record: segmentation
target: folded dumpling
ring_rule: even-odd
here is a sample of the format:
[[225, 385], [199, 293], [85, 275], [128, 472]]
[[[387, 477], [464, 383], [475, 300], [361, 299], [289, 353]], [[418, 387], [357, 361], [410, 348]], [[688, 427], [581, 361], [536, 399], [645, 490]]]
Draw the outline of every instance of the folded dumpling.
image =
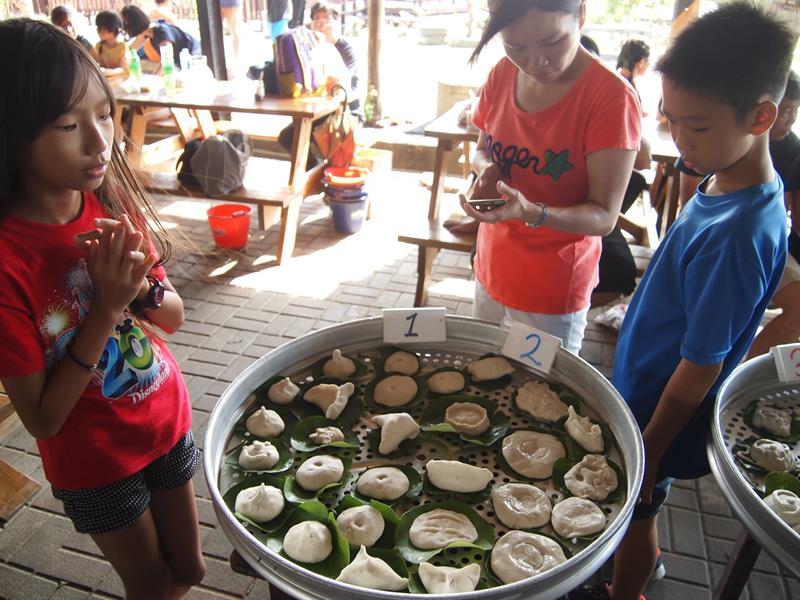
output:
[[568, 407], [547, 384], [528, 380], [522, 387], [518, 388], [515, 402], [518, 408], [538, 420], [552, 423], [568, 415]]
[[367, 552], [366, 548], [362, 545], [355, 559], [349, 565], [344, 568], [335, 580], [364, 588], [389, 591], [398, 591], [406, 589], [408, 585], [408, 579], [400, 576], [382, 559], [370, 556]]
[[466, 493], [476, 492], [485, 489], [493, 477], [493, 473], [488, 469], [453, 460], [429, 460], [426, 465], [429, 480], [433, 485], [442, 490]]
[[564, 484], [573, 495], [583, 498], [587, 498], [596, 501], [604, 501], [618, 486], [618, 478], [616, 473], [606, 460], [605, 456], [593, 454], [589, 454], [571, 468], [564, 476]]
[[412, 523], [409, 533], [409, 539], [415, 547], [425, 550], [442, 548], [452, 543], [459, 541], [474, 542], [478, 537], [477, 530], [467, 516], [458, 512], [442, 509], [434, 509], [418, 516]]
[[467, 370], [473, 380], [477, 382], [495, 380], [514, 372], [513, 368], [506, 358], [498, 356], [494, 356], [477, 360], [472, 362], [467, 365]]
[[780, 489], [775, 491], [765, 498], [764, 502], [785, 522], [797, 532], [800, 533], [800, 498], [790, 490]]
[[763, 429], [780, 437], [789, 437], [791, 433], [792, 415], [791, 411], [769, 406], [759, 401], [753, 414], [752, 421], [754, 426]]
[[603, 452], [604, 444], [601, 427], [597, 424], [592, 422], [588, 417], [584, 417], [578, 414], [572, 406], [568, 406], [568, 417], [564, 424], [565, 429], [570, 436], [582, 447], [589, 452], [594, 453], [599, 453]]
[[606, 524], [606, 515], [597, 505], [587, 499], [576, 497], [570, 497], [556, 504], [552, 510], [552, 526], [556, 533], [563, 538], [570, 539], [576, 537], [590, 536], [604, 529]]
[[481, 569], [479, 564], [475, 563], [459, 568], [436, 566], [428, 562], [422, 562], [418, 568], [418, 574], [427, 592], [431, 594], [448, 594], [470, 592], [475, 590], [480, 579]]
[[381, 429], [381, 437], [379, 447], [379, 452], [384, 455], [389, 454], [397, 450], [402, 442], [407, 439], [415, 439], [419, 434], [420, 430], [419, 426], [410, 414], [406, 413], [392, 413], [384, 415], [379, 415], [371, 418]]
[[753, 463], [770, 472], [786, 472], [794, 470], [796, 466], [796, 459], [788, 445], [773, 440], [765, 439], [758, 439], [750, 447], [749, 456]]
[[546, 479], [552, 476], [554, 463], [559, 459], [566, 456], [566, 450], [562, 442], [555, 436], [548, 434], [524, 430], [512, 433], [504, 438], [502, 446], [502, 453], [509, 466], [520, 475], [534, 479]]
[[319, 384], [306, 391], [304, 395], [305, 400], [319, 407], [325, 413], [325, 417], [331, 420], [337, 419], [344, 410], [350, 398], [356, 389], [352, 382], [347, 382], [341, 385], [331, 384]]

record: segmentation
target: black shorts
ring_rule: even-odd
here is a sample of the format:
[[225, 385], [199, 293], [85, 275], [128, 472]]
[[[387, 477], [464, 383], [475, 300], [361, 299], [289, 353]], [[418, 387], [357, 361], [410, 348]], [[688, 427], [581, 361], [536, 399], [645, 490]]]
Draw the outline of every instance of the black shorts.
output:
[[199, 465], [199, 453], [194, 443], [192, 432], [189, 430], [170, 451], [153, 461], [137, 473], [116, 482], [100, 487], [73, 490], [52, 488], [53, 496], [62, 501], [66, 515], [70, 518], [78, 533], [98, 534], [111, 532], [130, 526], [146, 511], [150, 504], [151, 492], [168, 490], [182, 486], [192, 478]]
[[650, 504], [636, 504], [632, 518], [634, 520], [640, 520], [655, 517], [660, 511], [667, 499], [673, 480], [670, 476], [665, 478], [657, 482], [654, 487]]

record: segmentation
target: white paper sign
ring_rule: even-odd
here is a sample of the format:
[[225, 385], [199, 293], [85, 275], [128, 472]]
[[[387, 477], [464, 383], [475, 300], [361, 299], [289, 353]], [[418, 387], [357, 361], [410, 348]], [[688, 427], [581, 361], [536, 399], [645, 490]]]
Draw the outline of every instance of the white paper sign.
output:
[[775, 362], [778, 374], [779, 380], [783, 382], [791, 382], [800, 381], [800, 344], [788, 344], [774, 347], [771, 349]]
[[549, 373], [556, 355], [562, 343], [561, 339], [541, 331], [518, 322], [512, 322], [509, 333], [502, 349], [502, 354], [544, 372]]
[[434, 308], [415, 308], [383, 309], [383, 339], [384, 343], [396, 344], [401, 343], [416, 343], [441, 342], [446, 340], [446, 329], [445, 318], [446, 312], [444, 306]]

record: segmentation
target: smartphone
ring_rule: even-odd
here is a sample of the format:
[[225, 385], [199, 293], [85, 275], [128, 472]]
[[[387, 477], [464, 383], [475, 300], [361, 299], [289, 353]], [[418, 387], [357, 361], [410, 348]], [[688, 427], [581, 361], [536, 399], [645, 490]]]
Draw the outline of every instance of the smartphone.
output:
[[508, 201], [505, 199], [476, 199], [474, 200], [469, 200], [466, 202], [479, 211], [488, 211], [501, 206], [505, 205]]

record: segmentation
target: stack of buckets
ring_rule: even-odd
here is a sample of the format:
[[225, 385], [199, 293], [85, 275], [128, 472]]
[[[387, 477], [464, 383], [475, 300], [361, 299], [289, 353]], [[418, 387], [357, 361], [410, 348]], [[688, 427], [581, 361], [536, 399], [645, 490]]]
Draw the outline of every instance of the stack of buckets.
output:
[[368, 193], [367, 186], [368, 171], [362, 168], [354, 167], [346, 167], [344, 168], [327, 168], [324, 172], [323, 185], [326, 203], [330, 206], [336, 231], [349, 234], [359, 231], [367, 214]]

